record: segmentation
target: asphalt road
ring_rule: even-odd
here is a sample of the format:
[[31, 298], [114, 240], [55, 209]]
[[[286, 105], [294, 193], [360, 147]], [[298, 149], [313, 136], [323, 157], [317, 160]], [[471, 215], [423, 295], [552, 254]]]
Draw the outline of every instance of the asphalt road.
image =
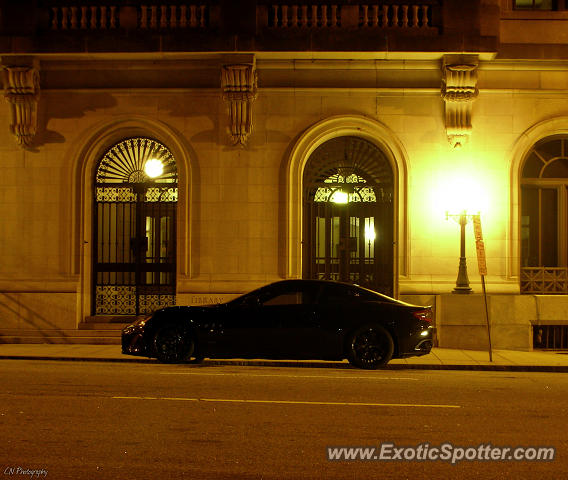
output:
[[[0, 472], [5, 478], [96, 479], [418, 479], [430, 478], [447, 479], [568, 479], [568, 379], [567, 374], [401, 370], [380, 371], [292, 368], [94, 363], [6, 360], [0, 362], [1, 391], [0, 396]], [[459, 461], [453, 465], [447, 461], [327, 460], [328, 447], [378, 447], [392, 455], [394, 448], [422, 446], [422, 453], [448, 443], [455, 446], [450, 455], [472, 454], [474, 447], [555, 447], [554, 461]], [[413, 452], [405, 449], [402, 454], [411, 457]]]

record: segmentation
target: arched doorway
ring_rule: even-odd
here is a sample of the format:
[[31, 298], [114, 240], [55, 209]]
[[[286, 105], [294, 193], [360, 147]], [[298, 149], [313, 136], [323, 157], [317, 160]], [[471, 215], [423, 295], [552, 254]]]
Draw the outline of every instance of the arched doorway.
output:
[[303, 278], [323, 279], [356, 283], [389, 295], [393, 295], [394, 182], [394, 175], [389, 160], [379, 148], [365, 139], [354, 136], [341, 136], [329, 140], [317, 147], [309, 157], [303, 176], [304, 227], [303, 232]]
[[175, 304], [176, 284], [176, 215], [178, 194], [177, 171], [175, 159], [167, 147], [153, 139], [138, 137], [126, 139], [116, 144], [105, 153], [97, 166], [94, 188], [93, 243], [93, 315], [139, 315], [149, 313], [158, 308]]

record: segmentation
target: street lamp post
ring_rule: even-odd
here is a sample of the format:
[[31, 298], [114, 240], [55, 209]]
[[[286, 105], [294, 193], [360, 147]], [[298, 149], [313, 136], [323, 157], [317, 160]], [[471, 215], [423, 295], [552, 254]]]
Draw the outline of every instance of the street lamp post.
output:
[[468, 220], [467, 212], [465, 210], [460, 213], [455, 215], [447, 214], [447, 216], [457, 220], [460, 226], [460, 255], [458, 273], [456, 281], [456, 285], [452, 293], [467, 294], [472, 293], [472, 290], [469, 284], [469, 280], [467, 272], [467, 265], [465, 249], [465, 230]]

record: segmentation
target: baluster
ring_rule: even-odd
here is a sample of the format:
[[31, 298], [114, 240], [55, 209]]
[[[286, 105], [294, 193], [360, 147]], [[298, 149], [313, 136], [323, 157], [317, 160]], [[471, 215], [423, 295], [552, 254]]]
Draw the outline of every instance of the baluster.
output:
[[106, 29], [107, 27], [107, 7], [105, 6], [101, 6], [100, 9], [100, 28], [102, 29]]
[[421, 6], [422, 14], [422, 27], [426, 27], [429, 26], [428, 9], [428, 5], [423, 5]]
[[59, 29], [58, 20], [58, 14], [59, 12], [58, 7], [53, 7], [51, 8], [52, 12], [52, 18], [51, 27], [49, 27], [53, 30], [57, 30]]
[[412, 22], [412, 26], [415, 28], [419, 27], [419, 13], [418, 15], [419, 10], [419, 6], [417, 5], [413, 5], [412, 8], [413, 18]]
[[363, 14], [362, 23], [362, 27], [367, 27], [369, 26], [368, 11], [368, 6], [366, 5], [362, 5]]
[[170, 5], [170, 28], [177, 28], [177, 6], [173, 5]]
[[378, 9], [378, 5], [373, 5], [372, 8], [372, 25], [373, 27], [377, 27], [379, 23]]
[[408, 5], [402, 5], [402, 27], [407, 28], [408, 26]]
[[148, 23], [147, 8], [146, 4], [141, 6], [140, 27], [142, 29], [147, 29], [148, 27]]
[[67, 7], [62, 7], [61, 12], [62, 10], [61, 21], [61, 29], [63, 30], [67, 30], [68, 26], [68, 12], [69, 8]]
[[163, 29], [167, 28], [168, 24], [167, 19], [167, 8], [165, 5], [161, 5], [160, 9], [161, 13], [160, 24], [160, 28], [164, 28]]
[[80, 28], [82, 29], [86, 29], [88, 28], [87, 17], [87, 8], [89, 8], [85, 6], [81, 6], [81, 13]]
[[206, 25], [205, 9], [206, 7], [205, 5], [201, 5], [200, 8], [200, 21], [199, 23], [200, 27], [205, 27]]
[[383, 6], [382, 4], [382, 17], [381, 26], [383, 27], [387, 27], [389, 26], [389, 22], [388, 13], [389, 6], [384, 4]]
[[115, 29], [117, 25], [116, 20], [117, 19], [116, 12], [116, 6], [111, 6], [110, 9], [110, 27], [111, 29]]
[[282, 17], [281, 21], [282, 23], [282, 27], [287, 27], [288, 25], [288, 6], [286, 5], [282, 5]]
[[179, 24], [180, 28], [186, 28], [187, 26], [187, 7], [186, 5], [182, 5], [180, 8], [180, 15]]
[[197, 27], [198, 23], [197, 14], [197, 10], [195, 5], [191, 5], [190, 8], [190, 27], [195, 28], [193, 27]]
[[300, 26], [304, 28], [305, 27], [308, 25], [307, 6], [308, 5], [302, 5], [301, 8], [301, 13]]
[[399, 17], [398, 19], [399, 6], [397, 5], [393, 5], [392, 8], [392, 26], [394, 27], [398, 27], [399, 25]]
[[76, 6], [72, 6], [71, 9], [71, 28], [76, 30], [78, 22], [77, 21], [77, 8]]
[[97, 7], [95, 6], [91, 6], [90, 9], [91, 15], [89, 28], [93, 30], [96, 30], [97, 28]]
[[157, 7], [154, 5], [151, 6], [150, 15], [151, 13], [150, 22], [150, 28], [154, 29], [157, 28]]
[[278, 5], [274, 5], [272, 6], [273, 10], [273, 27], [278, 27], [278, 15], [279, 7]]
[[318, 25], [321, 25], [321, 22], [318, 22], [318, 6], [316, 5], [312, 5], [311, 25], [313, 27], [318, 27]]

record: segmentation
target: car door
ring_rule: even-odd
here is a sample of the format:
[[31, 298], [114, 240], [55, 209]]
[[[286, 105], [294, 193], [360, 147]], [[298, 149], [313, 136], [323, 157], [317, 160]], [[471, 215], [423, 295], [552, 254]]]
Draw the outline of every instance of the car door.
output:
[[368, 308], [365, 304], [368, 300], [373, 300], [372, 296], [368, 296], [365, 291], [349, 285], [328, 283], [324, 285], [318, 298], [317, 313], [321, 327], [323, 356], [333, 357], [342, 355], [344, 351], [345, 334], [351, 330], [357, 325], [365, 321], [365, 317], [368, 313]]
[[274, 354], [282, 358], [321, 358], [322, 340], [321, 320], [318, 310], [317, 298], [320, 288], [320, 284], [316, 282], [292, 282], [287, 289], [276, 296], [263, 302], [263, 315], [274, 319], [278, 324], [278, 329], [274, 344]]
[[272, 285], [245, 299], [232, 310], [231, 318], [226, 321], [223, 328], [223, 343], [231, 350], [233, 356], [238, 355], [247, 357], [276, 358], [299, 358], [303, 353], [316, 351], [318, 321], [315, 309], [315, 302], [318, 286], [310, 283], [290, 281]]
[[269, 309], [263, 305], [266, 300], [270, 306], [270, 300], [280, 295], [280, 290], [266, 287], [245, 296], [238, 301], [228, 305], [227, 310], [220, 323], [215, 340], [215, 356], [220, 356], [249, 358], [273, 356], [277, 348], [277, 341], [280, 314], [275, 313], [277, 309]]

